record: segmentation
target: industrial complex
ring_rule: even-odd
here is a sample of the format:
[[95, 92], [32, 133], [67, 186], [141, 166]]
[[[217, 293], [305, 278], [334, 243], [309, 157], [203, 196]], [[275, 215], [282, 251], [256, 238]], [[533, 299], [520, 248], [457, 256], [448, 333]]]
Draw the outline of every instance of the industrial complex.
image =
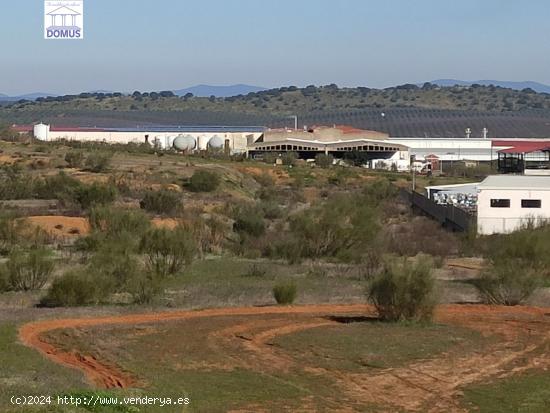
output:
[[305, 127], [301, 129], [273, 129], [255, 126], [151, 126], [131, 128], [93, 128], [52, 126], [41, 123], [35, 125], [13, 127], [21, 133], [32, 133], [35, 138], [42, 141], [69, 140], [114, 143], [145, 143], [164, 149], [171, 149], [187, 153], [207, 151], [222, 151], [228, 154], [243, 154], [252, 158], [260, 158], [269, 153], [280, 154], [293, 152], [303, 159], [314, 159], [319, 154], [332, 155], [335, 160], [359, 154], [362, 164], [367, 167], [391, 169], [397, 171], [426, 171], [434, 173], [447, 164], [462, 162], [466, 166], [492, 162], [502, 175], [493, 175], [480, 182], [456, 185], [427, 186], [425, 196], [413, 192], [412, 202], [443, 224], [461, 230], [467, 230], [473, 218], [479, 235], [513, 231], [530, 222], [550, 219], [550, 140], [526, 138], [499, 139], [459, 137], [455, 138], [394, 138], [385, 133], [340, 125]]
[[461, 137], [453, 138], [394, 138], [383, 132], [363, 130], [341, 125], [305, 127], [301, 129], [271, 129], [260, 126], [147, 126], [131, 128], [63, 127], [40, 123], [32, 126], [15, 126], [16, 130], [33, 134], [35, 138], [44, 141], [64, 140], [95, 141], [110, 143], [148, 143], [163, 149], [172, 149], [189, 152], [211, 150], [221, 150], [229, 154], [245, 154], [251, 157], [260, 157], [266, 153], [296, 152], [299, 157], [306, 159], [314, 158], [319, 153], [331, 154], [336, 158], [345, 158], [348, 152], [360, 152], [367, 166], [376, 167], [384, 166], [388, 169], [410, 170], [412, 157], [420, 166], [430, 164], [435, 171], [444, 164], [460, 161], [476, 165], [480, 162], [497, 162], [501, 173], [550, 174], [550, 140], [528, 138], [498, 139]]

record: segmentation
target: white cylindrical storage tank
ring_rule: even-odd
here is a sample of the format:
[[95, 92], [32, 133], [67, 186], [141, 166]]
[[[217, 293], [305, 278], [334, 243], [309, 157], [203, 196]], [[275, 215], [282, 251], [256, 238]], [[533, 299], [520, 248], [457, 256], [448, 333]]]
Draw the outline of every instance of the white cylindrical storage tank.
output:
[[173, 142], [173, 147], [178, 150], [183, 151], [190, 151], [195, 149], [196, 147], [196, 141], [194, 137], [190, 135], [179, 135]]
[[217, 135], [214, 135], [208, 142], [208, 148], [210, 149], [219, 150], [223, 148], [224, 144], [224, 142], [222, 138]]
[[49, 133], [50, 127], [51, 126], [41, 123], [40, 124], [34, 125], [33, 131], [34, 135], [35, 138], [42, 141], [47, 141]]

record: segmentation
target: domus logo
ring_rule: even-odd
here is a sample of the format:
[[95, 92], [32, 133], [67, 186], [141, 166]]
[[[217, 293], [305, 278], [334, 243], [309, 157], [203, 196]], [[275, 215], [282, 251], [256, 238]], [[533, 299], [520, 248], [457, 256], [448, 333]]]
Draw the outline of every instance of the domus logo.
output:
[[83, 39], [84, 32], [83, 29], [83, 0], [46, 0], [44, 10], [44, 38], [57, 40], [74, 39]]

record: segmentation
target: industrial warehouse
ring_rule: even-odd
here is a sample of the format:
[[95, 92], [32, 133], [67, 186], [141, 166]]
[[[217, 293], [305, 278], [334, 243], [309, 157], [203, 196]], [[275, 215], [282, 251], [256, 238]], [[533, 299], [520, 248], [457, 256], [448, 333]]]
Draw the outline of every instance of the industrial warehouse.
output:
[[131, 128], [70, 127], [54, 126], [40, 123], [33, 126], [13, 126], [19, 133], [32, 133], [35, 138], [42, 141], [69, 140], [114, 143], [148, 143], [159, 148], [190, 152], [196, 152], [209, 150], [222, 151], [228, 154], [244, 154], [253, 158], [261, 157], [265, 153], [295, 152], [301, 159], [313, 159], [319, 153], [330, 154], [335, 158], [345, 158], [348, 152], [360, 152], [366, 166], [406, 171], [411, 169], [411, 156], [415, 159], [414, 167], [419, 171], [427, 165], [435, 171], [444, 165], [459, 162], [475, 165], [481, 162], [497, 161], [499, 173], [522, 173], [535, 175], [550, 174], [550, 140], [527, 138], [505, 139], [469, 138], [469, 132], [464, 137], [450, 138], [430, 138], [406, 137], [394, 138], [383, 132], [359, 129], [343, 125], [305, 127], [301, 129], [272, 129], [261, 126], [146, 126]]

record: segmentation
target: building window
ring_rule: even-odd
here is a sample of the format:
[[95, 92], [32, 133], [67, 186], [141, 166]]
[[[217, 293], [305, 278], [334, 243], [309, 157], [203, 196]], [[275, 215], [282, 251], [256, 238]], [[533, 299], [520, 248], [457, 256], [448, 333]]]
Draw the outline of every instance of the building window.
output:
[[541, 200], [533, 199], [522, 199], [521, 202], [521, 207], [524, 208], [541, 208]]
[[491, 198], [490, 203], [491, 208], [509, 208], [510, 206], [510, 199], [492, 199]]

